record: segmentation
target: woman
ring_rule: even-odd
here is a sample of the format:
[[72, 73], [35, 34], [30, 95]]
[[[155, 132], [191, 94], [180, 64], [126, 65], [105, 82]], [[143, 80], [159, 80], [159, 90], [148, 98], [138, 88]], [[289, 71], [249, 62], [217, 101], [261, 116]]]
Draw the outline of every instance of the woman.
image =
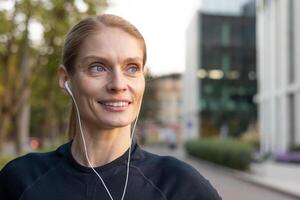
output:
[[143, 37], [133, 25], [118, 16], [110, 15], [100, 15], [86, 18], [73, 27], [67, 36], [63, 52], [62, 64], [59, 68], [59, 84], [65, 94], [70, 95], [73, 101], [73, 107], [70, 120], [69, 133], [72, 139], [69, 143], [60, 146], [56, 151], [48, 153], [32, 153], [16, 159], [8, 164], [0, 173], [0, 198], [8, 200], [38, 200], [96, 199], [159, 200], [173, 199], [210, 200], [221, 199], [208, 181], [189, 165], [171, 157], [163, 157], [149, 153], [141, 149], [132, 137], [141, 105], [145, 84], [144, 76], [146, 57], [146, 47]]

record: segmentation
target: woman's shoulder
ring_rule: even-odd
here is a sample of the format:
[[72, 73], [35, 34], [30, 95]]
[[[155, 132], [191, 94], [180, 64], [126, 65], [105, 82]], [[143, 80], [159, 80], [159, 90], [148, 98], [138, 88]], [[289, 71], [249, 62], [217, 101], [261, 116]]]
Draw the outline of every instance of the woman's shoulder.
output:
[[22, 182], [30, 182], [34, 180], [38, 177], [45, 173], [52, 168], [58, 164], [62, 156], [59, 152], [59, 150], [63, 145], [61, 147], [56, 150], [48, 152], [34, 152], [23, 155], [16, 158], [7, 163], [0, 172], [0, 182], [4, 180], [10, 179], [19, 180]]
[[47, 152], [43, 153], [37, 152], [28, 153], [22, 156], [20, 156], [14, 159], [7, 163], [3, 169], [0, 171], [4, 171], [19, 170], [23, 168], [25, 169], [26, 168], [31, 169], [37, 165], [43, 165], [49, 163], [55, 157], [54, 155], [54, 151], [50, 151], [52, 152]]
[[[145, 158], [143, 163], [141, 169], [147, 177], [157, 184], [157, 187], [161, 189], [168, 197], [173, 197], [172, 195], [176, 195], [176, 197], [183, 197], [188, 194], [189, 198], [187, 199], [199, 199], [199, 197], [206, 199], [210, 199], [217, 200], [221, 199], [215, 189], [211, 184], [199, 171], [189, 164], [181, 160], [171, 156], [162, 156], [158, 155], [145, 151], [144, 152]], [[170, 190], [177, 191], [173, 193], [169, 193]], [[173, 199], [180, 199], [175, 197]]]
[[36, 181], [40, 177], [47, 173], [50, 170], [59, 162], [59, 157], [55, 150], [47, 153], [29, 153], [25, 155], [16, 158], [6, 164], [0, 172], [0, 189], [0, 196], [13, 196], [17, 197], [23, 193], [27, 187]]
[[16, 158], [6, 164], [0, 172], [0, 182], [4, 179], [10, 178], [14, 178], [16, 180], [22, 180], [33, 179], [37, 177], [41, 174], [44, 173], [52, 167], [58, 160], [58, 158], [54, 151], [50, 152], [44, 153], [29, 153], [25, 155]]
[[28, 153], [22, 156], [20, 156], [8, 162], [0, 172], [3, 174], [4, 173], [14, 172], [16, 174], [26, 171], [27, 174], [32, 171], [34, 172], [38, 172], [47, 170], [57, 164], [59, 163], [57, 162], [66, 155], [66, 151], [68, 143], [62, 145], [55, 150], [47, 152], [34, 152]]
[[146, 151], [144, 151], [145, 158], [144, 160], [144, 164], [151, 167], [158, 168], [160, 172], [161, 171], [168, 174], [169, 173], [171, 174], [176, 173], [181, 175], [188, 176], [191, 174], [196, 173], [198, 173], [196, 169], [189, 164], [179, 159], [172, 156], [165, 156], [159, 155]]

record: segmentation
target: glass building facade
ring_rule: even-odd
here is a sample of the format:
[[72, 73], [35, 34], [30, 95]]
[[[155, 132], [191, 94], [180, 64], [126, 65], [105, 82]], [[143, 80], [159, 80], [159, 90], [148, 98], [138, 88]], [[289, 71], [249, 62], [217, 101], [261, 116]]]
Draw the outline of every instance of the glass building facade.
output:
[[218, 135], [221, 131], [225, 126], [227, 130], [227, 135], [237, 136], [245, 131], [250, 123], [255, 123], [257, 118], [257, 106], [254, 100], [257, 90], [256, 55], [256, 8], [254, 0], [232, 0], [233, 6], [219, 6], [222, 1], [226, 5], [229, 1], [208, 0], [203, 2], [202, 7], [191, 21], [187, 31], [186, 71], [184, 75], [183, 88], [183, 113], [184, 125], [188, 128], [184, 131], [189, 132], [189, 125], [191, 121], [199, 129], [193, 129], [194, 136], [196, 131], [198, 135], [205, 136]]
[[257, 113], [256, 110], [256, 105], [253, 100], [253, 98], [257, 91], [256, 69], [255, 30], [255, 17], [242, 15], [236, 16], [216, 15], [199, 13], [200, 44], [198, 72], [200, 94], [199, 97], [201, 124], [201, 133], [205, 135], [213, 134], [214, 131], [219, 133], [219, 128], [224, 125], [228, 127], [228, 134], [234, 136], [238, 135], [246, 130], [250, 122], [255, 122]]

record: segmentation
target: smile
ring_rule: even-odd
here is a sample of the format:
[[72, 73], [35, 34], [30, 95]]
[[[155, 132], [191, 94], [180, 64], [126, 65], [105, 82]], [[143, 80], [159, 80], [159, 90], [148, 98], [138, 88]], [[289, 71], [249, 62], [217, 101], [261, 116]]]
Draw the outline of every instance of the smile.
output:
[[98, 103], [103, 106], [106, 111], [113, 112], [121, 112], [125, 111], [130, 107], [128, 106], [132, 103], [130, 101], [126, 100], [109, 100], [107, 101], [99, 101]]
[[124, 107], [129, 105], [131, 103], [129, 102], [124, 102], [120, 101], [122, 102], [101, 102], [99, 103], [106, 106], [117, 107]]

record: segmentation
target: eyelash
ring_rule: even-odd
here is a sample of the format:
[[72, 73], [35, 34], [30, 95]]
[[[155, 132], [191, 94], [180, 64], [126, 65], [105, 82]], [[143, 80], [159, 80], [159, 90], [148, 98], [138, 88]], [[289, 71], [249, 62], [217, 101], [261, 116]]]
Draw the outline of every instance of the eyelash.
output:
[[[106, 71], [106, 69], [103, 65], [99, 63], [94, 63], [96, 64], [92, 64], [89, 69], [91, 69], [89, 70], [93, 73], [100, 73], [104, 71]], [[98, 66], [99, 67], [101, 67], [102, 71], [97, 71]], [[96, 71], [93, 70], [94, 68], [95, 70]]]
[[136, 70], [133, 72], [128, 72], [131, 73], [136, 73], [140, 70], [139, 66], [138, 66], [135, 64], [132, 64], [128, 65], [128, 66], [126, 70], [129, 71], [129, 70], [134, 68]]
[[[95, 64], [91, 64], [89, 68], [89, 71], [92, 73], [101, 73], [107, 71], [106, 67], [104, 66], [102, 65], [104, 64], [98, 63], [93, 63]], [[132, 75], [133, 75], [139, 72], [140, 71], [140, 67], [136, 64], [129, 64], [128, 66], [127, 64], [126, 71], [127, 72]], [[131, 72], [130, 69], [134, 69], [136, 71]], [[98, 69], [98, 67], [101, 68], [101, 71], [98, 71], [97, 67]]]

